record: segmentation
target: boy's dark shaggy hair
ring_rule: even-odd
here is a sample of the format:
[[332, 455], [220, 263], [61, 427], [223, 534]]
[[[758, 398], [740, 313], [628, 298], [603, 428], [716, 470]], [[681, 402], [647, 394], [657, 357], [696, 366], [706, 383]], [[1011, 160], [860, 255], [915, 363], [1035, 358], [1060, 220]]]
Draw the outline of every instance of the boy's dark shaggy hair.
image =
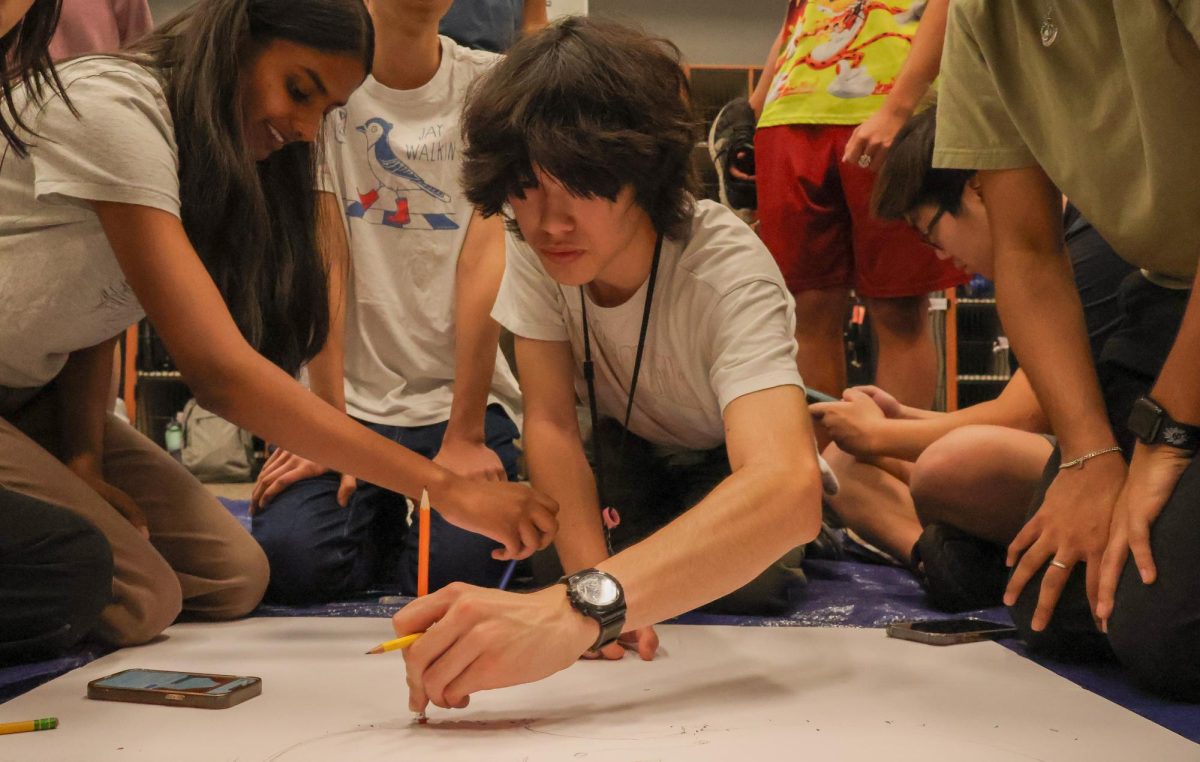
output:
[[698, 136], [687, 80], [680, 66], [680, 52], [674, 44], [615, 23], [580, 17], [569, 17], [517, 43], [491, 71], [475, 83], [465, 107], [463, 126], [465, 141], [463, 183], [467, 197], [486, 217], [501, 213], [509, 198], [523, 198], [525, 189], [536, 186], [534, 167], [555, 178], [576, 195], [614, 200], [625, 185], [633, 186], [636, 203], [649, 215], [657, 232], [676, 238], [685, 233], [693, 211], [694, 173], [689, 159]]
[[876, 179], [871, 202], [873, 214], [880, 219], [905, 220], [920, 206], [931, 205], [943, 208], [955, 217], [960, 213], [964, 188], [974, 174], [974, 170], [933, 168], [933, 159], [936, 125], [936, 107], [931, 107], [909, 119], [897, 134]]

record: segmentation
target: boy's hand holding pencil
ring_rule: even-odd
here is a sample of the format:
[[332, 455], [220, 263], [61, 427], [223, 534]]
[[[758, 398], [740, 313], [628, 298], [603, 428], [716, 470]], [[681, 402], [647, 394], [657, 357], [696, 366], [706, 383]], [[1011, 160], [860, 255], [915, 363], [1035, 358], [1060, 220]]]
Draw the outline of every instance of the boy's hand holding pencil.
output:
[[393, 616], [393, 627], [398, 634], [425, 633], [404, 650], [407, 670], [410, 710], [423, 713], [430, 702], [442, 708], [466, 708], [471, 693], [539, 680], [573, 664], [597, 638], [600, 625], [571, 608], [562, 586], [556, 585], [533, 593], [519, 594], [455, 583], [409, 604]]

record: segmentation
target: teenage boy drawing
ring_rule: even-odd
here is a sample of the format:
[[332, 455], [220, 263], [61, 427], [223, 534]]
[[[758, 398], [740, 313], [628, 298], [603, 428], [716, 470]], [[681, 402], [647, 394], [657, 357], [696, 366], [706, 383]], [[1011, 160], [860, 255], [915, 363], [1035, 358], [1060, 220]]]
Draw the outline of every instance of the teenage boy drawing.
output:
[[[514, 332], [526, 403], [525, 445], [532, 482], [561, 503], [557, 550], [570, 579], [526, 596], [456, 585], [412, 604], [394, 617], [397, 632], [429, 631], [407, 653], [411, 708], [465, 706], [471, 692], [538, 679], [565, 667], [589, 649], [619, 658], [618, 635], [630, 632], [643, 659], [653, 656], [653, 623], [735, 592], [742, 602], [772, 602], [785, 592], [788, 569], [777, 561], [816, 536], [820, 526], [821, 477], [802, 385], [794, 360], [794, 306], [776, 264], [754, 234], [726, 208], [690, 196], [689, 156], [696, 139], [686, 83], [674, 45], [610, 23], [573, 17], [519, 43], [474, 89], [463, 118], [468, 147], [464, 171], [466, 193], [485, 215], [509, 214], [512, 229], [506, 271], [493, 315]], [[606, 546], [597, 483], [586, 459], [574, 408], [577, 399], [596, 401], [605, 507], [615, 508], [621, 522], [612, 530], [613, 556]], [[584, 366], [590, 350], [595, 395], [589, 393]]]

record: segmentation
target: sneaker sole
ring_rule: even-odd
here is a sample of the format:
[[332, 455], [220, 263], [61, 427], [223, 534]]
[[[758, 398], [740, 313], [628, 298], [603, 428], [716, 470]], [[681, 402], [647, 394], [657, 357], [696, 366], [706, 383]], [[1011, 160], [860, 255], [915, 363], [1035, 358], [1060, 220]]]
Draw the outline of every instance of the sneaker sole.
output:
[[717, 156], [718, 150], [715, 145], [717, 128], [723, 114], [730, 104], [726, 104], [718, 112], [709, 128], [707, 143], [707, 147], [710, 158], [715, 168], [718, 182], [718, 197], [720, 202], [728, 208], [732, 208], [729, 202], [726, 189], [725, 168], [718, 164]]

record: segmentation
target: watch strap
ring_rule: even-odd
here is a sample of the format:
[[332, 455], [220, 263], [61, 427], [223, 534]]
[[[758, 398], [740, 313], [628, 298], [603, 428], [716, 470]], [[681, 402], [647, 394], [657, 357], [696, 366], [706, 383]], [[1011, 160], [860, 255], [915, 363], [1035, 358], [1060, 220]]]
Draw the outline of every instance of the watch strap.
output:
[[1148, 395], [1142, 395], [1135, 403], [1130, 416], [1129, 427], [1143, 443], [1150, 445], [1162, 444], [1178, 449], [1190, 452], [1200, 451], [1200, 427], [1179, 422], [1173, 419], [1160, 404]]
[[592, 645], [589, 650], [596, 651], [618, 640], [623, 630], [625, 617], [622, 612], [618, 617], [606, 621], [600, 619], [596, 619], [600, 625], [600, 630], [596, 640]]

